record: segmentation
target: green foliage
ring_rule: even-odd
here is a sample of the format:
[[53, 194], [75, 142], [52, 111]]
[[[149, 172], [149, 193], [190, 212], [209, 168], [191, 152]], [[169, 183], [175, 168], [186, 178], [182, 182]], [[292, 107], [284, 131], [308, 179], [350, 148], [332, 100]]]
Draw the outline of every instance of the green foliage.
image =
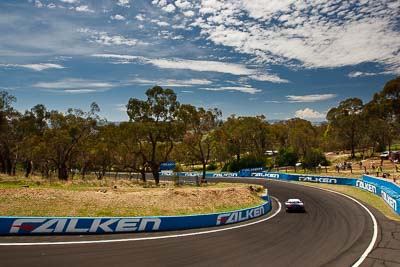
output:
[[309, 151], [305, 156], [303, 160], [303, 164], [304, 168], [311, 169], [313, 169], [320, 165], [323, 166], [329, 165], [328, 161], [325, 156], [325, 155], [321, 150], [317, 148], [314, 148], [310, 150]]
[[258, 157], [254, 156], [245, 156], [247, 157], [243, 157], [239, 162], [238, 160], [234, 160], [228, 163], [224, 166], [223, 171], [228, 171], [232, 172], [239, 171], [242, 169], [251, 168], [265, 167], [266, 163], [265, 159], [263, 158]]
[[[231, 116], [224, 122], [220, 121], [221, 111], [217, 109], [207, 109], [187, 104], [180, 104], [174, 91], [157, 86], [146, 90], [146, 100], [131, 98], [127, 105], [129, 121], [114, 125], [103, 121], [96, 115], [100, 110], [96, 103], [92, 103], [88, 112], [77, 109], [70, 109], [66, 112], [50, 111], [43, 105], [37, 105], [21, 114], [12, 107], [17, 98], [4, 91], [0, 91], [0, 172], [12, 174], [19, 168], [25, 168], [26, 176], [33, 172], [40, 173], [45, 177], [58, 172], [58, 178], [68, 179], [70, 170], [75, 169], [84, 177], [86, 173], [95, 172], [101, 177], [109, 170], [132, 172], [139, 172], [145, 181], [145, 172], [151, 171], [157, 180], [160, 163], [169, 160], [174, 160], [186, 165], [202, 164], [198, 169], [216, 170], [217, 166], [224, 166], [223, 171], [236, 171], [244, 168], [286, 166], [294, 166], [299, 159], [304, 159], [304, 166], [308, 168], [329, 164], [322, 152], [337, 150], [351, 150], [354, 158], [356, 150], [376, 152], [387, 150], [398, 150], [394, 145], [399, 143], [400, 115], [400, 76], [386, 83], [383, 89], [374, 95], [372, 101], [365, 104], [358, 98], [346, 99], [327, 113], [328, 122], [317, 125], [303, 119], [296, 118], [269, 124], [264, 116], [246, 117]], [[279, 150], [277, 157], [265, 158], [264, 152], [273, 149]]]
[[207, 166], [207, 171], [214, 171], [218, 169], [218, 166], [214, 163], [212, 163]]
[[279, 152], [276, 158], [276, 164], [279, 166], [294, 166], [298, 161], [299, 157], [294, 148], [292, 147], [288, 147], [290, 148], [282, 148]]

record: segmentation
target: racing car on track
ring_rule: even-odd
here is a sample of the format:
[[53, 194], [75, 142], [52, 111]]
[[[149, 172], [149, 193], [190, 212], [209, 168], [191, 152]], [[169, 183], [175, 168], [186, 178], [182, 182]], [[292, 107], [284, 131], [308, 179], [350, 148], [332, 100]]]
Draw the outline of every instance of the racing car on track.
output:
[[286, 212], [305, 212], [305, 207], [304, 202], [303, 202], [299, 199], [288, 199], [285, 203]]

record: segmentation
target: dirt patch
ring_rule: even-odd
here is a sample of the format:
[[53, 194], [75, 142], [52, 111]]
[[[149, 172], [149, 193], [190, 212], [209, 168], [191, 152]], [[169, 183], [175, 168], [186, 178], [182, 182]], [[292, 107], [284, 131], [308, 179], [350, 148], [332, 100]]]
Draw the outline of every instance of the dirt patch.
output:
[[97, 190], [76, 190], [26, 187], [8, 188], [0, 188], [0, 216], [6, 216], [128, 216], [176, 215], [188, 214], [209, 213], [248, 207], [262, 203], [258, 195], [254, 190], [254, 186], [242, 185], [232, 185], [232, 187], [226, 188], [172, 188], [136, 189], [132, 190], [121, 188], [105, 188]]

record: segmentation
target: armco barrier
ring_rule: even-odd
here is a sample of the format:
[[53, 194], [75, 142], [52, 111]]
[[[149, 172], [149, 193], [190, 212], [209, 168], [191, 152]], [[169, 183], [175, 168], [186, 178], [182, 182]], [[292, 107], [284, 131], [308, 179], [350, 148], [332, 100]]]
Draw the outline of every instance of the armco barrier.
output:
[[166, 231], [208, 227], [231, 224], [255, 218], [267, 213], [271, 210], [271, 204], [269, 196], [267, 194], [261, 198], [266, 202], [261, 205], [251, 208], [222, 213], [181, 216], [138, 217], [127, 217], [115, 218], [117, 217], [101, 218], [65, 217], [8, 217], [0, 216], [0, 235], [24, 235], [47, 234], [93, 234], [116, 233], [139, 232]]

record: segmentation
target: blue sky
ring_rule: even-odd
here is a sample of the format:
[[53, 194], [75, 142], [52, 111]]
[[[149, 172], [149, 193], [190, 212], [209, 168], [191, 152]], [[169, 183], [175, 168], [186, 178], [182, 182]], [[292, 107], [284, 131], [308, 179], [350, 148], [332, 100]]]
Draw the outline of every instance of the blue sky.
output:
[[248, 116], [263, 114], [270, 120], [298, 117], [314, 121], [323, 121], [328, 110], [349, 97], [359, 97], [365, 102], [369, 101], [374, 93], [382, 89], [386, 81], [400, 75], [400, 2], [396, 0], [327, 1], [323, 0], [201, 0], [197, 1], [173, 0], [2, 0], [0, 6], [0, 88], [17, 97], [16, 108], [21, 111], [32, 108], [35, 104], [43, 104], [49, 109], [64, 111], [71, 107], [87, 110], [93, 100], [99, 104], [102, 116], [111, 121], [128, 120], [125, 107], [131, 97], [145, 99], [145, 90], [156, 85], [172, 89], [177, 93], [179, 102], [205, 107], [221, 109], [225, 118], [231, 115]]

